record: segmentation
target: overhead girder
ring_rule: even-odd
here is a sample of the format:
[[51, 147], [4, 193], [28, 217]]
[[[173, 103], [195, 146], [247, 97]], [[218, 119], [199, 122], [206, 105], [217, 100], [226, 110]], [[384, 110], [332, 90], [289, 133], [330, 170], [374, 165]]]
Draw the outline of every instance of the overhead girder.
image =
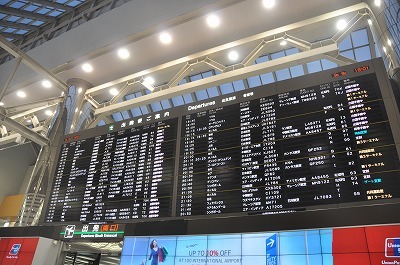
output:
[[29, 2], [35, 3], [39, 4], [43, 6], [53, 7], [54, 8], [63, 10], [68, 11], [74, 11], [74, 8], [70, 6], [51, 1], [41, 0], [29, 0]]
[[14, 22], [10, 22], [2, 20], [0, 22], [0, 26], [7, 27], [9, 27], [19, 29], [34, 30], [38, 30], [39, 28], [38, 26], [34, 26], [32, 25], [20, 23]]
[[21, 17], [24, 18], [29, 18], [37, 20], [39, 20], [47, 22], [55, 22], [57, 18], [53, 17], [44, 15], [23, 10], [9, 7], [5, 6], [2, 6], [1, 11], [3, 13]]

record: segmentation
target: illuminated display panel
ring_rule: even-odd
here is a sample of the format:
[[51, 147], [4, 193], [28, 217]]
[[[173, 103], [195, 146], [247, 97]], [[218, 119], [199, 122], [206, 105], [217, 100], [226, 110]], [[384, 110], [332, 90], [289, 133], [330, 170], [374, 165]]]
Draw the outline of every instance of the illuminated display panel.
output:
[[[64, 143], [61, 148], [45, 219], [46, 222], [69, 222], [110, 221], [145, 218], [166, 217], [171, 216], [172, 206], [172, 191], [175, 159], [176, 131], [176, 118], [130, 128], [115, 130], [113, 125], [109, 126], [110, 133], [89, 138], [74, 137], [80, 140]], [[67, 136], [65, 140], [71, 140]]]
[[[392, 94], [386, 90], [381, 90], [383, 74], [378, 78], [372, 67], [363, 63], [361, 72], [353, 71], [357, 65], [345, 67], [235, 93], [172, 109], [163, 113], [158, 113], [65, 136], [62, 144], [44, 219], [44, 223], [59, 222], [127, 221], [138, 219], [173, 217], [230, 215], [287, 212], [323, 208], [327, 205], [364, 205], [399, 198], [400, 175], [398, 154], [392, 132], [399, 132], [397, 107], [388, 99]], [[343, 76], [332, 76], [338, 72], [347, 74]], [[390, 112], [385, 112], [389, 101]]]
[[248, 92], [242, 93], [231, 99], [240, 102], [183, 116], [181, 148], [181, 161], [179, 173], [178, 208], [178, 216], [225, 214], [223, 213], [254, 212], [299, 209], [310, 206], [385, 199], [398, 197], [399, 173], [398, 158], [390, 127], [374, 73], [266, 97], [257, 98], [256, 93]]

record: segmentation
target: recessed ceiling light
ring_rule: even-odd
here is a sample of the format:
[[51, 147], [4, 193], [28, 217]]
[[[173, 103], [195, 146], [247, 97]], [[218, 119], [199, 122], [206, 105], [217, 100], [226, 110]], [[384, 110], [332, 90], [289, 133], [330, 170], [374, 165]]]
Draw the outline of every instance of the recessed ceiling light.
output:
[[338, 30], [342, 30], [346, 28], [347, 25], [347, 21], [343, 19], [342, 19], [338, 21], [336, 25], [336, 26]]
[[119, 91], [115, 88], [111, 88], [109, 91], [110, 94], [114, 96], [118, 95]]
[[388, 39], [387, 42], [388, 45], [391, 46], [392, 46], [392, 43], [390, 39]]
[[45, 113], [48, 117], [49, 116], [53, 115], [53, 112], [50, 110], [46, 110]]
[[78, 89], [78, 93], [81, 93], [83, 91], [82, 87], [79, 87]]
[[373, 20], [369, 19], [367, 21], [370, 26], [372, 25], [372, 21]]
[[2, 102], [0, 102], [0, 106], [4, 106], [4, 103]]
[[374, 3], [376, 6], [380, 6], [381, 4], [381, 0], [374, 0]]
[[383, 50], [386, 55], [387, 51], [386, 47], [383, 46]]
[[124, 48], [122, 48], [118, 50], [118, 56], [122, 59], [128, 59], [130, 56], [130, 54], [128, 50]]
[[275, 0], [263, 0], [263, 4], [265, 8], [273, 8], [271, 7], [275, 6]]
[[281, 46], [285, 46], [287, 43], [287, 41], [286, 40], [282, 40], [280, 43]]
[[42, 82], [42, 86], [46, 88], [51, 88], [52, 87], [52, 83], [48, 80], [43, 80]]
[[219, 26], [220, 24], [220, 20], [218, 16], [214, 15], [209, 15], [207, 18], [207, 23], [211, 28], [215, 28]]
[[76, 108], [75, 111], [76, 114], [78, 112], [78, 108]]
[[91, 64], [87, 63], [86, 63], [82, 65], [82, 70], [86, 72], [92, 72], [93, 70], [93, 68]]
[[239, 54], [235, 51], [231, 51], [228, 55], [228, 57], [231, 61], [235, 61], [239, 58]]
[[155, 81], [152, 77], [149, 76], [144, 79], [144, 83], [149, 84], [147, 85], [152, 85], [156, 82]]
[[27, 119], [26, 121], [27, 123], [31, 123], [32, 122], [31, 119]]
[[159, 40], [164, 44], [168, 44], [172, 42], [172, 38], [170, 34], [166, 33], [162, 33], [161, 35], [160, 33]]
[[17, 92], [17, 96], [23, 98], [27, 97], [26, 96], [26, 93], [25, 92], [20, 90], [20, 91]]

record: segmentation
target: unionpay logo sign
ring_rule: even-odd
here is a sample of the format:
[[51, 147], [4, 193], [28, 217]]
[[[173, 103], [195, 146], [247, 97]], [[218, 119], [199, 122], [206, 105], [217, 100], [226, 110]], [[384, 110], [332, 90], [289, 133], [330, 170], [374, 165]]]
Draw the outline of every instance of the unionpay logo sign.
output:
[[20, 249], [22, 244], [13, 244], [9, 252], [9, 255], [17, 255]]
[[385, 256], [388, 257], [400, 257], [400, 238], [386, 238], [385, 245]]

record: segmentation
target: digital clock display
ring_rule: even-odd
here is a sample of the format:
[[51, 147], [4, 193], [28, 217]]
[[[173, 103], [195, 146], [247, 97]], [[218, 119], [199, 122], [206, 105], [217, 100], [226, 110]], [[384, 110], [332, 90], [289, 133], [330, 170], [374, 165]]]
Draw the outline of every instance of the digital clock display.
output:
[[367, 65], [365, 66], [354, 68], [354, 72], [358, 73], [361, 72], [365, 71], [370, 69], [371, 68]]

